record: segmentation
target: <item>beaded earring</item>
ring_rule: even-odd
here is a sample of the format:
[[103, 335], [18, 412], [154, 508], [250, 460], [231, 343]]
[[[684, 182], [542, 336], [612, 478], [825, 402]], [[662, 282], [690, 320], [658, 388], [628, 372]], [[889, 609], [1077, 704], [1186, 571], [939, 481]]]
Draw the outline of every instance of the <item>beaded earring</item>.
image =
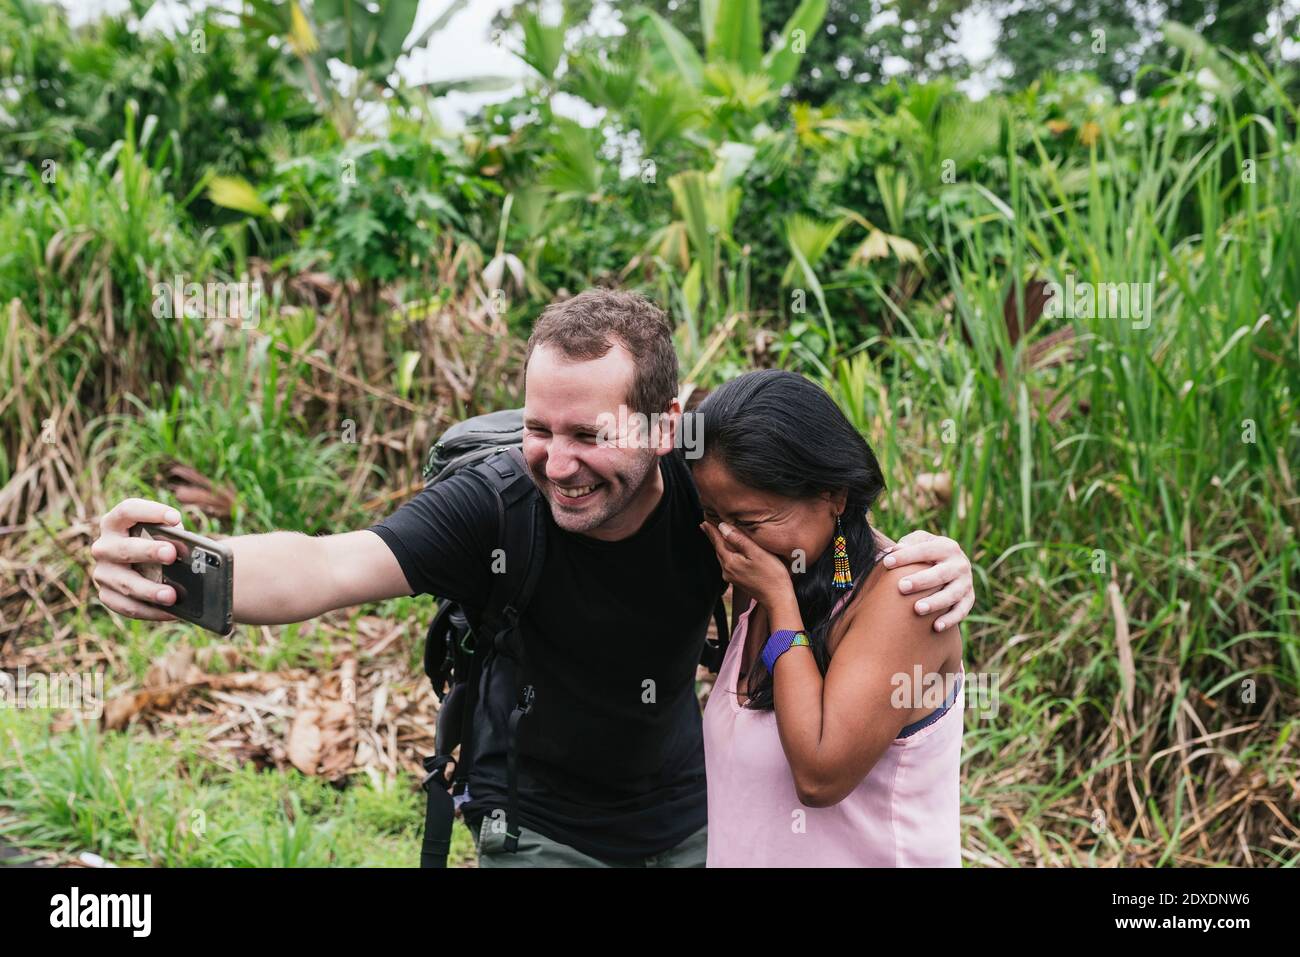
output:
[[846, 589], [852, 586], [853, 580], [849, 564], [846, 540], [843, 533], [841, 521], [837, 515], [837, 525], [833, 556], [834, 563], [833, 584], [840, 589]]

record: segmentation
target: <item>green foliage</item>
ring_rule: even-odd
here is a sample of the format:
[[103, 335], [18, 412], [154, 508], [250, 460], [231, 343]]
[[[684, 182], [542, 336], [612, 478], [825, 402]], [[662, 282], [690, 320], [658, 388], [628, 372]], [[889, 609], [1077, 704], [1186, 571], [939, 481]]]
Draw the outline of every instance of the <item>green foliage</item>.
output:
[[[53, 733], [47, 715], [4, 708], [0, 713], [0, 732], [7, 746], [0, 754], [0, 832], [9, 840], [36, 852], [58, 852], [72, 857], [89, 850], [118, 866], [207, 867], [413, 867], [417, 861], [424, 803], [416, 781], [408, 777], [359, 779], [343, 790], [295, 773], [265, 773], [249, 767], [232, 770], [201, 755], [202, 735], [181, 728], [173, 739], [153, 739], [134, 731], [104, 734], [84, 721], [68, 732]], [[462, 865], [473, 858], [472, 838], [459, 822], [454, 830], [451, 864]]]
[[122, 118], [129, 103], [134, 102], [137, 121], [153, 116], [164, 135], [173, 140], [178, 173], [165, 185], [177, 198], [189, 197], [209, 168], [258, 177], [266, 171], [260, 139], [277, 128], [300, 129], [315, 121], [315, 112], [285, 80], [277, 52], [230, 23], [230, 17], [211, 7], [195, 11], [186, 31], [177, 34], [133, 29], [128, 15], [102, 17], [74, 30], [61, 6], [30, 0], [5, 0], [0, 5], [0, 86], [14, 94], [0, 105], [0, 166], [13, 171], [25, 162], [38, 166], [46, 159], [64, 165], [84, 152], [103, 154], [122, 136]]
[[[245, 0], [240, 18], [244, 31], [265, 49], [272, 40], [284, 50], [281, 66], [302, 94], [334, 125], [342, 139], [349, 139], [361, 131], [363, 106], [374, 102], [377, 91], [404, 95], [410, 92], [393, 81], [398, 58], [426, 44], [434, 34], [444, 29], [453, 17], [467, 6], [469, 0], [453, 0], [418, 37], [410, 37], [418, 7], [418, 0], [393, 0], [383, 3], [367, 3], [356, 0], [317, 0], [309, 5], [293, 0]], [[510, 85], [501, 78], [478, 76], [430, 84], [427, 91], [437, 96], [453, 90], [497, 89]], [[351, 80], [344, 84], [335, 83], [329, 66], [333, 60], [353, 69]]]
[[444, 232], [466, 228], [466, 214], [498, 191], [494, 183], [473, 174], [451, 154], [415, 134], [402, 132], [382, 140], [357, 140], [326, 150], [279, 163], [272, 172], [269, 185], [259, 191], [237, 181], [216, 180], [208, 193], [214, 203], [272, 219], [291, 233], [292, 243], [286, 245], [290, 269], [325, 271], [334, 276], [383, 283], [422, 274], [440, 246]]
[[1294, 4], [1276, 3], [1261, 5], [1243, 2], [1216, 3], [1205, 0], [1135, 0], [1120, 4], [1092, 0], [1028, 0], [1002, 15], [997, 50], [1011, 67], [1010, 83], [1013, 87], [1024, 87], [1046, 72], [1092, 72], [1114, 90], [1137, 86], [1149, 93], [1153, 77], [1142, 78], [1142, 70], [1162, 66], [1185, 45], [1169, 35], [1171, 28], [1210, 46], [1221, 47], [1245, 55], [1253, 53], [1268, 57], [1280, 66], [1278, 38], [1294, 36], [1300, 21], [1300, 12]]
[[[790, 83], [792, 98], [818, 105], [845, 98], [851, 101], [855, 90], [885, 81], [884, 63], [901, 60], [907, 64], [906, 75], [917, 80], [940, 76], [959, 77], [970, 71], [956, 45], [959, 38], [958, 17], [972, 7], [970, 0], [821, 0], [762, 0], [758, 5], [761, 36], [783, 38], [765, 56], [769, 62], [781, 57], [776, 51], [787, 48], [784, 38], [793, 37], [793, 29], [804, 29], [803, 43], [810, 61], [804, 69], [778, 68], [773, 77], [778, 87]], [[686, 42], [702, 49], [710, 4], [696, 4], [654, 0], [645, 4], [683, 35]], [[815, 9], [818, 15], [815, 23], [805, 18]]]
[[208, 377], [195, 372], [168, 394], [156, 387], [145, 400], [129, 397], [135, 414], [109, 416], [92, 428], [91, 453], [104, 474], [104, 483], [117, 498], [133, 495], [154, 499], [169, 497], [154, 484], [172, 462], [188, 463], [215, 484], [233, 490], [236, 496], [229, 530], [236, 533], [275, 528], [290, 528], [311, 534], [344, 528], [362, 517], [341, 479], [346, 467], [355, 465], [356, 445], [343, 440], [341, 423], [331, 428], [309, 424], [293, 411], [294, 393], [305, 368], [297, 364], [285, 366], [275, 346], [278, 337], [268, 337], [252, 348], [241, 342], [224, 376]]
[[547, 140], [551, 147], [549, 170], [541, 179], [541, 184], [554, 191], [559, 200], [595, 198], [601, 187], [600, 164], [597, 155], [597, 146], [594, 135], [574, 121], [555, 116]]
[[[24, 303], [37, 325], [53, 335], [63, 333], [76, 319], [84, 320], [84, 332], [74, 336], [66, 352], [56, 358], [64, 381], [70, 383], [83, 362], [98, 370], [119, 360], [114, 345], [123, 340], [137, 343], [140, 372], [159, 374], [191, 353], [196, 332], [182, 320], [160, 322], [154, 318], [155, 286], [178, 275], [206, 275], [219, 261], [220, 245], [211, 234], [193, 228], [166, 185], [177, 171], [175, 136], [162, 134], [154, 116], [145, 118], [138, 135], [134, 103], [125, 109], [125, 135], [101, 155], [80, 153], [64, 163], [50, 161], [0, 185], [0, 301]], [[0, 385], [6, 385], [12, 369], [0, 370]]]
[[529, 9], [523, 9], [518, 15], [524, 34], [524, 48], [521, 56], [542, 78], [549, 81], [553, 79], [563, 56], [567, 26], [563, 19], [554, 24], [544, 22], [539, 14]]

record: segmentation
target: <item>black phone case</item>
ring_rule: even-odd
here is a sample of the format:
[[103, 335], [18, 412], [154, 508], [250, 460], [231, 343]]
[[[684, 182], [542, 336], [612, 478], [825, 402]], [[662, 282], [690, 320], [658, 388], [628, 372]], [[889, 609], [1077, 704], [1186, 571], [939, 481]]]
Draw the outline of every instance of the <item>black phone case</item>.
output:
[[145, 523], [133, 527], [130, 534], [170, 542], [176, 547], [177, 557], [171, 564], [149, 563], [141, 564], [141, 573], [152, 580], [171, 585], [177, 594], [177, 602], [170, 606], [157, 605], [162, 610], [223, 636], [233, 629], [233, 553], [229, 546], [181, 529]]

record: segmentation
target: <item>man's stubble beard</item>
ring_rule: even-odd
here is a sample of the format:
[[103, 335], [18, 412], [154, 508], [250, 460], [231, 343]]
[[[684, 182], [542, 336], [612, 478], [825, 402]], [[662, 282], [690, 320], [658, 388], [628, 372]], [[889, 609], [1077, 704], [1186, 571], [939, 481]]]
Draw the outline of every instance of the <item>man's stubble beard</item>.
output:
[[617, 499], [608, 498], [601, 508], [592, 512], [591, 516], [572, 514], [556, 508], [553, 503], [554, 494], [544, 473], [540, 477], [533, 472], [532, 478], [539, 489], [545, 488], [543, 495], [551, 510], [552, 517], [558, 526], [565, 531], [578, 534], [588, 533], [600, 527], [619, 514], [633, 502], [651, 476], [652, 469], [657, 468], [660, 456], [652, 449], [646, 449], [644, 458], [637, 463], [636, 471], [628, 473], [616, 472], [615, 477], [621, 492]]

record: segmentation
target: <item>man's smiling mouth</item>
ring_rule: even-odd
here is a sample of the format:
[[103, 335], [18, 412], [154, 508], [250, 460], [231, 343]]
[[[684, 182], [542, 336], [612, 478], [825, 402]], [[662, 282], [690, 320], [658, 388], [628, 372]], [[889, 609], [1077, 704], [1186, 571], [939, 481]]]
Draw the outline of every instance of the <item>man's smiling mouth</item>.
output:
[[602, 487], [604, 483], [598, 483], [580, 486], [576, 486], [566, 487], [551, 483], [553, 487], [559, 495], [566, 500], [575, 501], [587, 498], [597, 490]]

